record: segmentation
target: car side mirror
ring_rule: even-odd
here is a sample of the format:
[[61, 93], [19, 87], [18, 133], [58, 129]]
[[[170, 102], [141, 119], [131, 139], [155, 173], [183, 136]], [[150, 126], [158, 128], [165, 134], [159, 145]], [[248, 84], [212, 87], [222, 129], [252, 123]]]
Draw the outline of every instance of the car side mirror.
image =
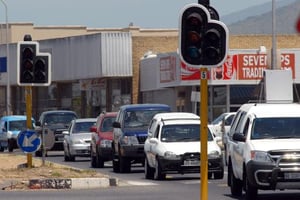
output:
[[114, 121], [112, 125], [113, 127], [114, 128], [121, 128], [121, 127], [120, 123], [115, 121], [115, 123]]
[[62, 134], [65, 135], [69, 135], [69, 131], [63, 131]]
[[90, 126], [90, 132], [92, 132], [96, 133], [97, 131], [97, 127], [96, 126], [92, 126], [91, 128]]
[[243, 134], [239, 133], [234, 133], [233, 136], [233, 140], [241, 142], [245, 142], [246, 140], [246, 138]]

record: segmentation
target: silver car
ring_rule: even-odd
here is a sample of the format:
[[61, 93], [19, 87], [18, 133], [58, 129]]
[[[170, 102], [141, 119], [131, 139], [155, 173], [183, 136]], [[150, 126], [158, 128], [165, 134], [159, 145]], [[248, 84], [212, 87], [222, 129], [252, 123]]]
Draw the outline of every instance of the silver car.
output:
[[63, 144], [64, 148], [64, 160], [67, 161], [75, 161], [75, 157], [77, 156], [84, 157], [90, 157], [90, 151], [91, 135], [90, 128], [96, 124], [96, 118], [83, 118], [81, 119], [76, 119], [72, 121], [68, 130], [63, 132], [64, 136], [64, 140]]

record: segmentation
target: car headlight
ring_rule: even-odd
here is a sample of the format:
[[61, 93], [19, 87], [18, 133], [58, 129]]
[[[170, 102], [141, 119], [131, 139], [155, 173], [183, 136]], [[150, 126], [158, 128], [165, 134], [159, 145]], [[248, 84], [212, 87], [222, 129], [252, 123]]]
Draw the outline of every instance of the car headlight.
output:
[[12, 138], [13, 133], [10, 131], [8, 131], [7, 134], [6, 134], [8, 139]]
[[267, 152], [261, 151], [251, 151], [251, 160], [255, 161], [264, 162], [272, 162], [272, 160]]
[[80, 140], [72, 140], [72, 143], [75, 144], [84, 144], [84, 141]]
[[113, 143], [109, 140], [101, 140], [100, 143], [100, 147], [105, 148], [110, 148], [111, 147], [111, 143]]
[[216, 151], [212, 151], [208, 153], [208, 158], [212, 159], [217, 158], [219, 158], [221, 156], [220, 152], [215, 150]]
[[167, 159], [172, 160], [176, 160], [180, 159], [180, 156], [175, 154], [175, 153], [170, 151], [166, 151], [164, 154], [164, 158]]
[[121, 144], [130, 145], [135, 145], [139, 144], [138, 140], [136, 136], [124, 136], [121, 140]]

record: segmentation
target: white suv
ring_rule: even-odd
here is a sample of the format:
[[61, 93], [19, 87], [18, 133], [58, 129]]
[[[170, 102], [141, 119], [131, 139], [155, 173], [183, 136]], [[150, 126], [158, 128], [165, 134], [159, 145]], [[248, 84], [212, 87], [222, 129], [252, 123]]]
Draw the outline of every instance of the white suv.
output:
[[258, 190], [293, 189], [300, 189], [300, 149], [299, 145], [300, 141], [300, 104], [286, 103], [270, 104], [272, 103], [262, 103], [260, 104], [245, 104], [239, 109], [233, 122], [229, 134], [229, 139], [227, 144], [228, 152], [228, 186], [230, 186], [232, 195], [237, 196], [242, 195], [243, 188], [246, 193], [246, 200], [253, 200], [257, 198]]
[[[148, 131], [148, 136], [145, 142], [144, 149], [145, 155], [145, 178], [158, 180], [165, 179], [166, 174], [177, 173], [183, 174], [188, 173], [200, 173], [200, 117], [192, 113], [174, 112], [170, 113], [164, 113], [156, 114], [150, 123]], [[211, 178], [213, 173], [215, 179], [222, 179], [224, 173], [223, 160], [221, 150], [214, 139], [210, 131], [208, 131], [208, 177]]]

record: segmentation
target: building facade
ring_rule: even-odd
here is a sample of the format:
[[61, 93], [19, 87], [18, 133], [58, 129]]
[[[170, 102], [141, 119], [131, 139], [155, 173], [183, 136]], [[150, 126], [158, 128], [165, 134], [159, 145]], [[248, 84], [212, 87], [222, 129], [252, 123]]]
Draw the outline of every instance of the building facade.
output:
[[[24, 34], [31, 34], [33, 40], [40, 42], [41, 51], [50, 52], [52, 55], [52, 65], [53, 78], [51, 86], [44, 88], [33, 88], [33, 114], [36, 118], [41, 111], [48, 109], [59, 109], [63, 108], [75, 110], [81, 117], [94, 116], [104, 110], [108, 111], [117, 109], [118, 105], [129, 103], [139, 103], [146, 102], [147, 98], [144, 94], [140, 92], [140, 85], [145, 81], [140, 79], [140, 60], [149, 54], [154, 54], [176, 52], [178, 47], [178, 29], [143, 29], [133, 26], [117, 29], [90, 29], [84, 26], [40, 27], [36, 27], [30, 23], [15, 23], [8, 26], [8, 36], [6, 36], [6, 28], [4, 24], [1, 25], [0, 52], [0, 58], [6, 57], [6, 42], [9, 42], [9, 61], [11, 93], [11, 111], [15, 114], [23, 114], [25, 110], [24, 88], [20, 87], [16, 85], [16, 43], [23, 40]], [[272, 35], [230, 35], [229, 44], [229, 49], [258, 49], [261, 45], [271, 50], [272, 44]], [[277, 49], [298, 48], [300, 44], [300, 40], [298, 35], [277, 35]], [[180, 98], [168, 103], [173, 105], [178, 110], [189, 111], [193, 111], [193, 106], [191, 106], [190, 96], [184, 96], [184, 92], [179, 91], [186, 89], [178, 87], [179, 93], [176, 93]], [[7, 100], [6, 96], [7, 82], [7, 73], [2, 69], [0, 84], [0, 113], [5, 114]], [[112, 46], [118, 47], [114, 49], [104, 45], [103, 41], [101, 42], [104, 33], [109, 35], [106, 39], [110, 41]], [[127, 35], [125, 38], [115, 37], [115, 38], [109, 36], [121, 33]], [[122, 50], [125, 42], [127, 46], [125, 51], [119, 52], [119, 46]], [[110, 63], [103, 62], [103, 56], [110, 59]], [[113, 73], [106, 73], [106, 69], [115, 69]], [[215, 87], [227, 87], [227, 83]], [[124, 66], [119, 64], [124, 62], [128, 64]], [[199, 83], [194, 86], [199, 88]], [[97, 40], [101, 40], [95, 45]], [[96, 68], [100, 70], [95, 72]], [[119, 53], [116, 57], [116, 52]], [[186, 101], [182, 100], [185, 97]]]

